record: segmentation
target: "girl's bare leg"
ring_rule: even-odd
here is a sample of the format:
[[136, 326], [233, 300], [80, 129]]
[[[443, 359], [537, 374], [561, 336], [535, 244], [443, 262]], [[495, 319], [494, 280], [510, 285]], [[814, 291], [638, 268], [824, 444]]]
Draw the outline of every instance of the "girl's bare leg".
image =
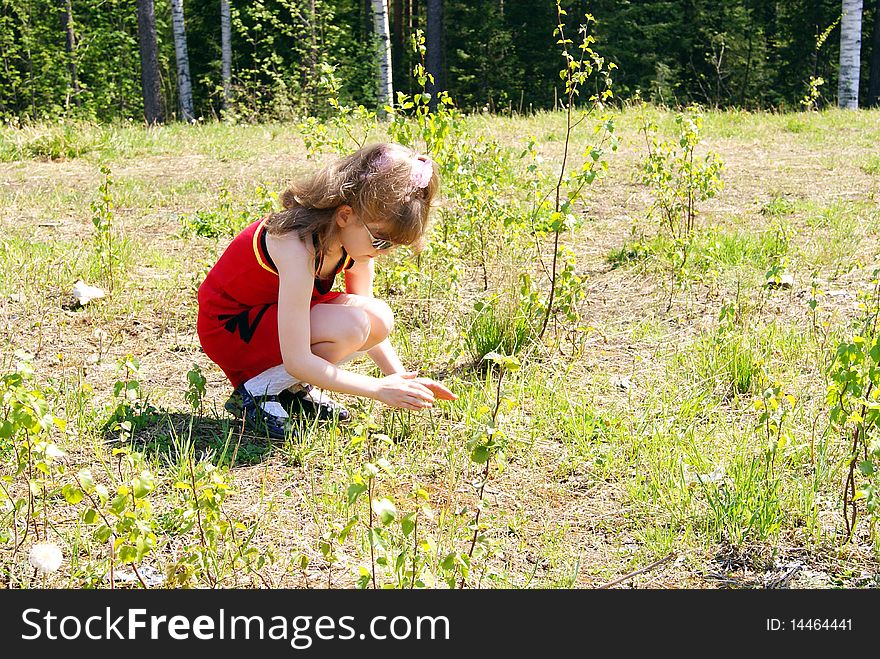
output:
[[[311, 310], [311, 347], [313, 353], [334, 364], [345, 362], [365, 352], [387, 338], [393, 325], [393, 317], [387, 305], [382, 301], [355, 295], [345, 294], [328, 303], [317, 305]], [[275, 395], [302, 383], [287, 372], [283, 365], [277, 365], [246, 381], [245, 386], [253, 396]], [[285, 416], [278, 408], [274, 413], [279, 416]]]
[[311, 348], [313, 353], [335, 364], [357, 352], [365, 352], [386, 339], [393, 328], [393, 316], [388, 305], [380, 300], [356, 295], [343, 294], [329, 303], [317, 305], [311, 311]]

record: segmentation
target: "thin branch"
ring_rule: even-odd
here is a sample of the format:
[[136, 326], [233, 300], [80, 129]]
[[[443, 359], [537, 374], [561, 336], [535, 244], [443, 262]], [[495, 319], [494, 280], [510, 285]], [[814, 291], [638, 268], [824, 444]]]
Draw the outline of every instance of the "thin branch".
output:
[[674, 551], [665, 557], [645, 567], [630, 573], [610, 582], [597, 587], [597, 589], [608, 589], [641, 574], [648, 572], [666, 563], [671, 560], [677, 555]]

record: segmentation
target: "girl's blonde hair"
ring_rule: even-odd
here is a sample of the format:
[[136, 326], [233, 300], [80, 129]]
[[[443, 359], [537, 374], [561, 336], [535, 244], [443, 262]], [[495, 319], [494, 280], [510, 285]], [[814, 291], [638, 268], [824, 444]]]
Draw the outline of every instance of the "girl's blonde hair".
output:
[[[383, 225], [383, 237], [401, 245], [408, 245], [416, 252], [423, 247], [431, 204], [439, 188], [439, 179], [436, 163], [397, 143], [380, 143], [363, 147], [353, 154], [330, 163], [311, 176], [294, 183], [281, 195], [282, 210], [272, 215], [265, 226], [270, 234], [296, 233], [304, 242], [311, 235], [315, 237], [318, 249], [322, 250], [336, 233], [335, 212], [341, 205], [349, 205], [364, 222]], [[429, 166], [430, 178], [418, 176]]]

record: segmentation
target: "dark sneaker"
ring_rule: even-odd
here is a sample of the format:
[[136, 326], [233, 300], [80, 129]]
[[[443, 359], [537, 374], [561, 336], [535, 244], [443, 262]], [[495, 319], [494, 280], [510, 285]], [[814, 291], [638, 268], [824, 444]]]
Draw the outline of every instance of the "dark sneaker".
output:
[[289, 419], [275, 414], [271, 411], [272, 403], [280, 408], [277, 396], [262, 396], [256, 397], [246, 390], [244, 386], [238, 386], [224, 405], [225, 409], [238, 419], [242, 419], [246, 428], [257, 434], [276, 439], [285, 439], [290, 433], [288, 429]]
[[335, 420], [339, 423], [348, 423], [351, 419], [351, 414], [344, 406], [333, 400], [325, 393], [319, 393], [310, 385], [305, 385], [303, 389], [293, 392], [286, 390], [282, 391], [277, 397], [282, 406], [293, 416], [300, 416], [325, 421], [331, 421]]

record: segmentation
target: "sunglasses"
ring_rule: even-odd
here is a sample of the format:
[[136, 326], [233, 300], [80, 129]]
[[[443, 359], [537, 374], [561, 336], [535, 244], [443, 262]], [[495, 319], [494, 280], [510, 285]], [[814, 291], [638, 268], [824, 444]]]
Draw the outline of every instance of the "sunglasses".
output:
[[375, 237], [364, 222], [361, 219], [361, 221], [371, 240], [371, 246], [375, 249], [380, 250], [385, 250], [391, 248], [394, 244], [391, 240], [379, 238]]

